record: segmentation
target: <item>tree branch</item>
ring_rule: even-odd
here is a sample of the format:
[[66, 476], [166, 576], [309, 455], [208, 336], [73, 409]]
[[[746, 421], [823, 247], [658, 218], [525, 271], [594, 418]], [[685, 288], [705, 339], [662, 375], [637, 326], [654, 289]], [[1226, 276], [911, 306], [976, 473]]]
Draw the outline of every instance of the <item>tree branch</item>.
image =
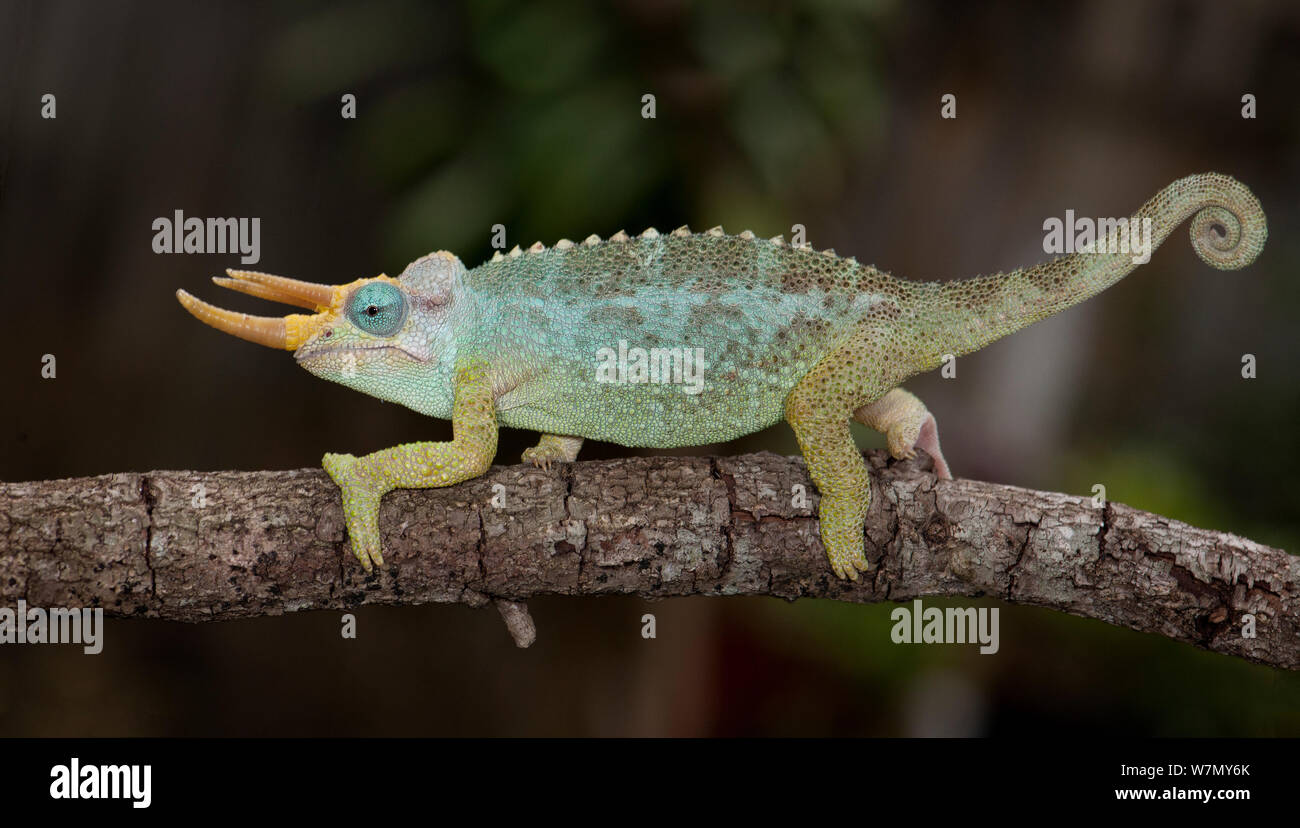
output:
[[[48, 607], [102, 606], [111, 615], [202, 621], [371, 604], [458, 602], [479, 606], [495, 602], [520, 646], [530, 643], [534, 628], [522, 601], [536, 594], [745, 595], [828, 598], [861, 603], [929, 596], [994, 596], [1009, 602], [1042, 606], [1153, 633], [1276, 667], [1300, 669], [1300, 558], [1229, 534], [1202, 529], [1116, 503], [1097, 507], [1087, 498], [966, 480], [936, 481], [927, 457], [899, 464], [870, 451], [874, 496], [866, 527], [868, 556], [879, 567], [852, 584], [833, 577], [817, 534], [817, 495], [801, 460], [764, 453], [726, 458], [644, 457], [570, 464], [548, 472], [524, 466], [494, 467], [483, 477], [451, 488], [393, 492], [383, 500], [381, 527], [387, 568], [367, 577], [348, 550], [337, 488], [322, 471], [122, 473], [91, 478], [0, 484], [0, 600]], [[1242, 637], [1244, 614], [1255, 616], [1256, 638]]]

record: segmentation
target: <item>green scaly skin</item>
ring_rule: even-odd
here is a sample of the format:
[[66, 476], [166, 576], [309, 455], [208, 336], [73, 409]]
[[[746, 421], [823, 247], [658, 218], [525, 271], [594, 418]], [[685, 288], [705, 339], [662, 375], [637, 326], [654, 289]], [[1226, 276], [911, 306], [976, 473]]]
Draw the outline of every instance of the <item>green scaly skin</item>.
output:
[[[868, 568], [862, 527], [870, 502], [869, 473], [847, 427], [851, 418], [885, 433], [892, 456], [903, 459], [925, 448], [941, 478], [949, 477], [933, 417], [919, 400], [897, 386], [905, 380], [1085, 300], [1135, 269], [1132, 252], [1075, 253], [1011, 272], [946, 283], [904, 281], [830, 252], [788, 246], [782, 240], [681, 229], [670, 234], [646, 233], [514, 250], [468, 271], [451, 253], [437, 252], [413, 262], [396, 281], [383, 276], [325, 290], [311, 301], [291, 300], [317, 310], [314, 316], [288, 316], [270, 339], [248, 335], [251, 317], [219, 311], [184, 295], [181, 301], [204, 321], [255, 341], [295, 349], [295, 359], [313, 374], [454, 423], [453, 441], [402, 445], [365, 456], [326, 454], [323, 465], [341, 489], [352, 549], [365, 569], [382, 562], [378, 525], [379, 501], [391, 489], [446, 486], [480, 475], [493, 462], [500, 425], [543, 432], [542, 440], [523, 457], [541, 466], [575, 459], [583, 438], [661, 448], [721, 442], [763, 429], [784, 418], [792, 425], [820, 495], [821, 536], [835, 574], [853, 579]], [[1152, 250], [1189, 217], [1193, 246], [1204, 262], [1219, 269], [1240, 269], [1255, 260], [1268, 235], [1263, 211], [1247, 188], [1225, 175], [1205, 174], [1186, 177], [1164, 188], [1129, 220], [1152, 219]], [[626, 348], [698, 348], [704, 359], [700, 392], [690, 394], [685, 383], [598, 381], [601, 349], [619, 350], [621, 340]], [[270, 299], [276, 291], [248, 282], [276, 277], [236, 273], [220, 283]]]

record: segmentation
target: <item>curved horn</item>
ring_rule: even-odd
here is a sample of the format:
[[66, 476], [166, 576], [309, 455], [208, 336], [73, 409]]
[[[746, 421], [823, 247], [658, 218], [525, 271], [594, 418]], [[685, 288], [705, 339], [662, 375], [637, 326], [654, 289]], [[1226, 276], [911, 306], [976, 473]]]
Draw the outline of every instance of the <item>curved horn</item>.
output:
[[332, 305], [335, 297], [335, 287], [292, 279], [259, 272], [227, 269], [229, 280], [214, 276], [214, 282], [221, 286], [261, 298], [306, 308], [317, 312], [329, 309]]
[[295, 314], [284, 318], [262, 317], [225, 310], [201, 301], [183, 290], [178, 290], [176, 296], [184, 308], [200, 321], [223, 332], [254, 343], [278, 349], [295, 350], [306, 340], [309, 326], [301, 324], [311, 318]]

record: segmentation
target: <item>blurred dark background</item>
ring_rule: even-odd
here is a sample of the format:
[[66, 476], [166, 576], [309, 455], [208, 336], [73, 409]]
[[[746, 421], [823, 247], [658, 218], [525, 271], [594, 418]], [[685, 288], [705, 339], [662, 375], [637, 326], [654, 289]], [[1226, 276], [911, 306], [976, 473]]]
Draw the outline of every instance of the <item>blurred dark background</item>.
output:
[[[1300, 256], [1295, 229], [1300, 188], [1300, 7], [1290, 1], [1085, 3], [749, 2], [354, 3], [297, 1], [254, 4], [7, 2], [0, 5], [0, 275], [6, 301], [0, 478], [13, 481], [156, 469], [281, 469], [317, 465], [324, 451], [368, 452], [404, 441], [449, 438], [450, 426], [310, 377], [287, 356], [233, 340], [193, 321], [172, 298], [179, 286], [233, 308], [268, 313], [266, 304], [218, 290], [207, 281], [239, 257], [153, 254], [153, 218], [172, 215], [261, 217], [261, 270], [333, 284], [388, 272], [433, 249], [455, 250], [470, 267], [490, 255], [490, 226], [504, 223], [510, 244], [692, 224], [776, 235], [804, 223], [810, 241], [913, 279], [964, 277], [1039, 262], [1046, 216], [1125, 216], [1175, 177], [1214, 169], [1240, 178], [1262, 199], [1271, 227], [1267, 248], [1251, 269], [1222, 274], [1199, 263], [1181, 229], [1134, 276], [1092, 301], [960, 361], [957, 379], [923, 376], [908, 384], [938, 416], [948, 459], [959, 476], [1088, 495], [1101, 482], [1112, 499], [1291, 550], [1300, 549], [1296, 501]], [[516, 652], [495, 612], [452, 606], [360, 609], [358, 641], [341, 641], [337, 612], [206, 625], [109, 620], [104, 654], [90, 659], [71, 647], [0, 647], [0, 735], [804, 735], [1017, 734], [1300, 735], [1300, 678], [1146, 635], [1039, 609], [1002, 605], [1000, 653], [982, 657], [971, 648], [893, 646], [887, 606], [748, 599], [549, 599], [531, 602], [540, 641]], [[682, 452], [798, 451], [783, 424], [738, 443]], [[506, 431], [497, 462], [512, 463], [536, 435]], [[640, 615], [657, 614], [658, 639], [640, 639]], [[584, 458], [626, 454], [619, 446], [587, 444]], [[1241, 379], [1242, 354], [1258, 357], [1258, 379]], [[357, 95], [357, 119], [340, 118], [342, 94]], [[957, 119], [939, 118], [944, 93], [957, 95]], [[1242, 94], [1258, 97], [1258, 119], [1241, 118]], [[45, 92], [57, 95], [57, 119], [39, 117]], [[657, 119], [641, 119], [642, 94], [657, 96]], [[57, 356], [57, 379], [40, 378], [45, 353]]]

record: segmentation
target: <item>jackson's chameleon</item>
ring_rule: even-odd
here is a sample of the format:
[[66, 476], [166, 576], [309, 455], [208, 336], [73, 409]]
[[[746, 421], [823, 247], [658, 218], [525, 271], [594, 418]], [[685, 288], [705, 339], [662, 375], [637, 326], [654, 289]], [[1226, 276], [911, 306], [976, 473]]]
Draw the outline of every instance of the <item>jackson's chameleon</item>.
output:
[[[728, 441], [786, 419], [793, 428], [820, 496], [820, 531], [833, 571], [849, 579], [870, 568], [864, 553], [864, 520], [871, 499], [868, 470], [850, 435], [850, 418], [884, 433], [893, 458], [913, 457], [918, 446], [932, 456], [938, 477], [949, 478], [933, 415], [899, 383], [940, 365], [945, 356], [969, 353], [1100, 292], [1136, 268], [1132, 249], [1103, 244], [1122, 240], [1115, 229], [1090, 250], [1010, 272], [945, 283], [905, 281], [837, 254], [716, 229], [697, 234], [684, 227], [670, 233], [646, 232], [514, 249], [468, 271], [451, 252], [434, 252], [409, 264], [397, 280], [383, 275], [332, 287], [253, 272], [231, 271], [218, 285], [313, 311], [271, 319], [222, 310], [178, 290], [180, 303], [202, 322], [252, 342], [289, 350], [310, 373], [453, 423], [453, 440], [407, 444], [365, 455], [325, 454], [322, 465], [340, 487], [351, 546], [364, 569], [383, 564], [378, 526], [379, 499], [394, 488], [448, 486], [485, 473], [495, 456], [500, 425], [539, 431], [542, 439], [522, 457], [538, 465], [574, 460], [585, 437], [630, 446], [666, 448]], [[1249, 266], [1263, 248], [1268, 228], [1260, 204], [1247, 188], [1224, 174], [1202, 174], [1180, 179], [1160, 191], [1128, 221], [1151, 220], [1151, 250], [1190, 217], [1192, 245], [1204, 263], [1219, 269]], [[614, 353], [633, 358], [612, 372], [601, 363]], [[703, 381], [694, 386], [680, 381], [683, 363]]]

